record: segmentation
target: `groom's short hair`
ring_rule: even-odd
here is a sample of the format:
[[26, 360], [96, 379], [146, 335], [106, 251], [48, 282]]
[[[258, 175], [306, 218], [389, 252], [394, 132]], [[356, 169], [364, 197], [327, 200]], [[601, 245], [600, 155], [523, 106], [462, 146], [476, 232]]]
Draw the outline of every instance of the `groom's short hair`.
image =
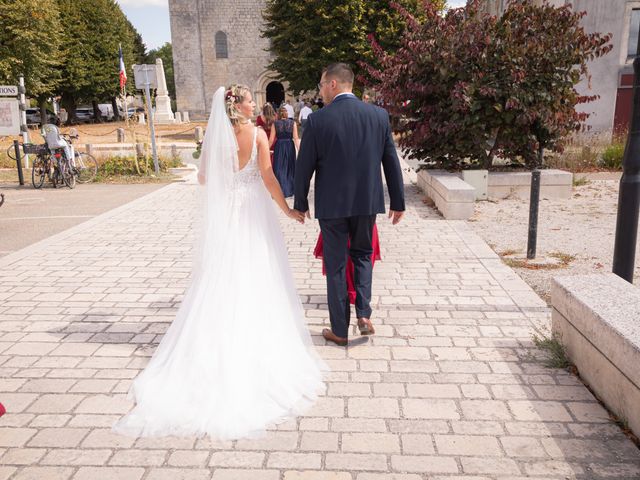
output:
[[354, 81], [354, 75], [353, 71], [349, 65], [345, 63], [334, 63], [327, 66], [323, 71], [325, 79], [331, 79], [335, 80], [339, 83], [352, 85]]

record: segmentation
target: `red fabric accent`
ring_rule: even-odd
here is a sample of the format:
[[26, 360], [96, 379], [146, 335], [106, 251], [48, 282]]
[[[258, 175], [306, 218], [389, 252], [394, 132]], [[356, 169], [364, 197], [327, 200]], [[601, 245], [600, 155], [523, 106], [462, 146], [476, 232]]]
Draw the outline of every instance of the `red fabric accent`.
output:
[[[268, 128], [264, 120], [263, 120], [261, 115], [258, 115], [257, 119], [256, 120], [256, 126], [261, 127], [265, 132], [267, 136], [267, 139], [269, 139], [270, 133], [270, 127]], [[273, 166], [274, 154], [273, 147], [274, 145], [272, 143], [270, 146], [271, 163]], [[275, 140], [274, 139], [274, 143], [275, 145]]]
[[4, 406], [0, 403], [0, 417], [4, 415], [6, 412], [6, 410]]
[[[354, 283], [354, 266], [351, 258], [348, 258], [346, 273], [348, 296], [349, 294], [349, 300], [351, 304], [355, 304], [356, 294]], [[377, 225], [374, 223], [372, 238], [373, 253], [371, 258], [372, 262], [372, 266], [374, 266], [376, 260], [381, 260], [379, 240]], [[314, 250], [314, 256], [317, 258], [323, 258], [323, 240], [321, 232], [320, 234]], [[323, 259], [322, 270], [323, 275], [327, 275]]]

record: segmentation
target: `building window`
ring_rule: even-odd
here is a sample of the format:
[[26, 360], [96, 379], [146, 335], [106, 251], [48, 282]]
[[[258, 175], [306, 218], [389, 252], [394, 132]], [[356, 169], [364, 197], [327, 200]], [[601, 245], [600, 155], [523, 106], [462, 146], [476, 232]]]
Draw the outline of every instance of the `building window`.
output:
[[223, 31], [218, 31], [215, 35], [215, 44], [216, 58], [220, 59], [223, 58], [228, 58], [228, 49], [227, 36]]
[[633, 9], [631, 13], [630, 19], [629, 32], [627, 52], [627, 58], [630, 59], [635, 58], [638, 41], [639, 32], [640, 28], [640, 9]]

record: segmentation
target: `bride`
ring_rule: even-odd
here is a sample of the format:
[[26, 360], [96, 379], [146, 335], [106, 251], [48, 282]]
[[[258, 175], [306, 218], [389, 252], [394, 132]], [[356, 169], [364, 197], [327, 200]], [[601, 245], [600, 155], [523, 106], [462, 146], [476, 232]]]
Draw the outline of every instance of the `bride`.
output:
[[192, 281], [176, 316], [147, 367], [135, 380], [129, 393], [137, 405], [113, 427], [118, 432], [135, 436], [208, 435], [222, 440], [256, 436], [267, 427], [299, 414], [312, 404], [323, 387], [322, 372], [327, 367], [313, 350], [290, 268], [283, 236], [271, 199], [293, 220], [302, 221], [302, 215], [288, 207], [271, 167], [268, 139], [265, 133], [250, 122], [255, 106], [248, 87], [236, 84], [227, 90], [220, 88], [215, 94], [201, 154], [201, 166], [198, 176], [202, 200]]

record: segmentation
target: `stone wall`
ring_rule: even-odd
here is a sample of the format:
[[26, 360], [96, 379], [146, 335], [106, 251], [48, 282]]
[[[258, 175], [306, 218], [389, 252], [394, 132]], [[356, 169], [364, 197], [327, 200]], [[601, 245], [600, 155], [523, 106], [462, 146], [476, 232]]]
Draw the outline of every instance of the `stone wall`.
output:
[[[270, 59], [268, 39], [262, 37], [264, 0], [169, 0], [178, 111], [189, 111], [192, 119], [203, 119], [210, 110], [212, 98], [217, 88], [234, 83], [245, 84], [250, 87], [259, 107], [264, 103], [266, 86], [276, 76], [267, 70]], [[215, 43], [215, 35], [219, 30], [227, 34], [228, 58], [224, 59], [216, 58]]]

